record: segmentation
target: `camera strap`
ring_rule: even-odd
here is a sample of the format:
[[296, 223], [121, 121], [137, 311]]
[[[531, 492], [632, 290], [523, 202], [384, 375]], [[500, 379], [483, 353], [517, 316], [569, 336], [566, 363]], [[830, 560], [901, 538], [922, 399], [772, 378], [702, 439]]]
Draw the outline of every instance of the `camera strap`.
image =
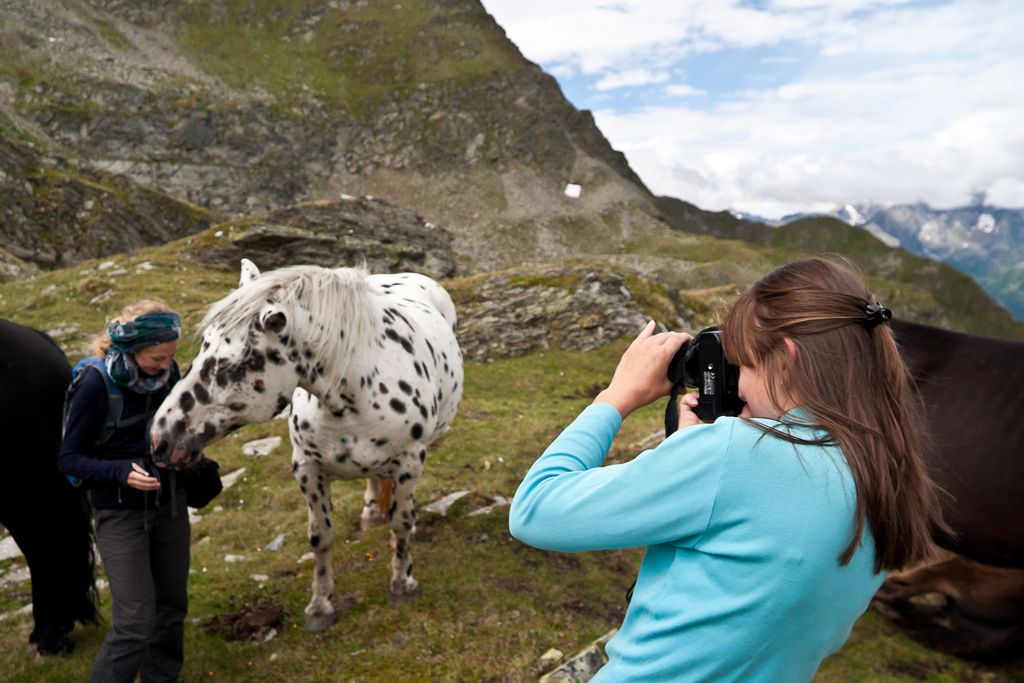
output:
[[679, 413], [678, 400], [680, 387], [685, 369], [683, 362], [679, 362], [675, 367], [675, 376], [669, 378], [673, 383], [665, 413], [665, 434], [666, 438], [678, 430], [679, 420]]

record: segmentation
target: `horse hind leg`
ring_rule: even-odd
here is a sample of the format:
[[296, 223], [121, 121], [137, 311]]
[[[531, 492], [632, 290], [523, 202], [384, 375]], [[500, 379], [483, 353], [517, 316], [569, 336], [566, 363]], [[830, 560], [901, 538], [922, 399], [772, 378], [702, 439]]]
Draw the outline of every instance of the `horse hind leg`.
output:
[[415, 532], [416, 513], [414, 505], [414, 493], [423, 469], [416, 457], [406, 457], [395, 477], [394, 499], [389, 510], [388, 516], [394, 553], [391, 564], [392, 574], [389, 584], [389, 598], [412, 595], [419, 583], [412, 577], [413, 562], [409, 545]]
[[330, 517], [331, 510], [330, 481], [325, 479], [318, 463], [306, 457], [294, 457], [296, 479], [306, 499], [309, 521], [308, 538], [314, 553], [315, 561], [311, 601], [304, 610], [306, 630], [312, 632], [324, 631], [334, 625], [336, 613], [330, 601], [334, 586], [333, 573], [331, 563], [331, 551], [335, 538], [335, 532]]
[[384, 524], [387, 520], [385, 516], [379, 508], [379, 502], [381, 494], [381, 481], [374, 479], [367, 479], [367, 483], [366, 490], [364, 494], [364, 505], [360, 519], [360, 530], [365, 531], [376, 526]]

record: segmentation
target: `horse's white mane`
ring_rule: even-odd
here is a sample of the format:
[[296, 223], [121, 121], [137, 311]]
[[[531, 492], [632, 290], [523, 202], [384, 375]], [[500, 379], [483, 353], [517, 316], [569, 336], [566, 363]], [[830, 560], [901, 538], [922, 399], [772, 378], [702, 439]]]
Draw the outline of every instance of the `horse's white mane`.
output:
[[297, 342], [306, 343], [313, 354], [307, 365], [311, 368], [322, 364], [329, 387], [337, 393], [358, 348], [357, 342], [374, 337], [378, 333], [379, 322], [368, 296], [371, 286], [365, 281], [370, 272], [364, 268], [329, 269], [316, 266], [291, 266], [268, 272], [241, 287], [224, 299], [212, 305], [200, 325], [200, 336], [209, 328], [217, 328], [228, 337], [246, 338], [255, 318], [268, 303], [272, 302], [281, 308], [289, 320], [290, 332]]

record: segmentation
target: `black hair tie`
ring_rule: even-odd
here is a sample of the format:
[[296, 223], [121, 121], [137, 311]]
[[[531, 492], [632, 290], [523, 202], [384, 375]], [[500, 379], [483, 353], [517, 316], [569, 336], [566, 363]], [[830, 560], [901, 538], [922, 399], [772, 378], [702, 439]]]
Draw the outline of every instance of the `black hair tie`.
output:
[[866, 306], [866, 316], [865, 324], [869, 330], [874, 328], [881, 324], [888, 322], [892, 317], [892, 311], [880, 304], [870, 304]]

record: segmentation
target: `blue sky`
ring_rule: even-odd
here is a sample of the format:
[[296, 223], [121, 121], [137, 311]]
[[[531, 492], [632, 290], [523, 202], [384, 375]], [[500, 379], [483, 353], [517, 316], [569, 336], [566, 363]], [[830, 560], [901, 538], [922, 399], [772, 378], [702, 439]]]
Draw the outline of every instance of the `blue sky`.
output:
[[733, 208], [772, 217], [802, 211], [823, 211], [845, 203], [926, 201], [937, 207], [964, 205], [974, 191], [986, 191], [992, 205], [1024, 207], [1024, 4], [1016, 0], [760, 0], [482, 0], [524, 54], [556, 77], [568, 98], [580, 109], [591, 109], [603, 132], [655, 192], [677, 196], [709, 209]]

